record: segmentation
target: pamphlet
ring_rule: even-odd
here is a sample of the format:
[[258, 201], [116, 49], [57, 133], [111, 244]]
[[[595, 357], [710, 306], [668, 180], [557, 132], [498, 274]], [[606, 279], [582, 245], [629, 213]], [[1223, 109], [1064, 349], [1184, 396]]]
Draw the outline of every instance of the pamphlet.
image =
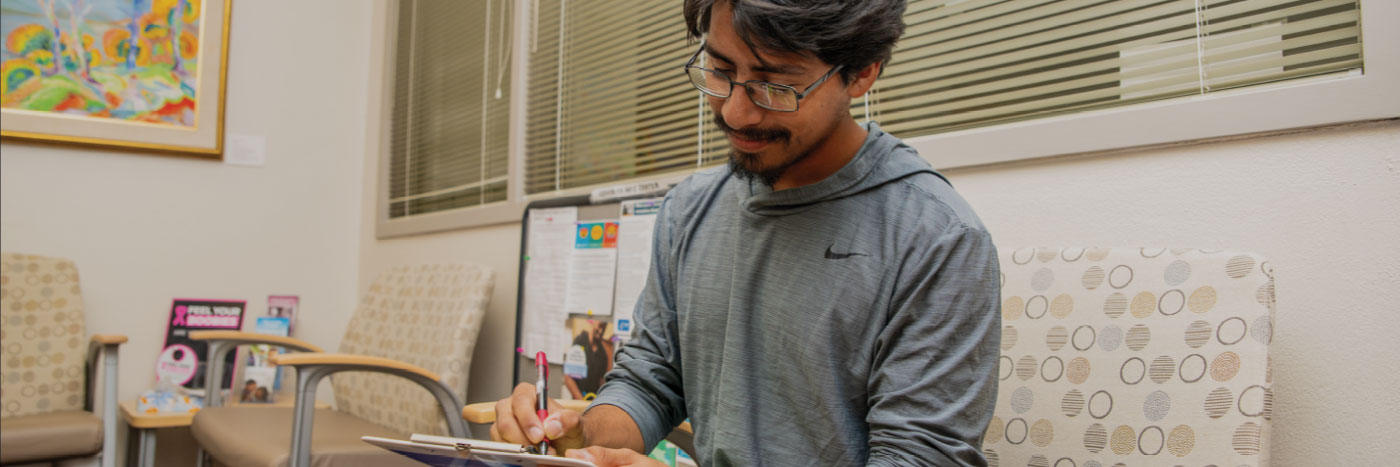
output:
[[299, 304], [299, 296], [293, 295], [270, 295], [268, 298], [268, 303], [266, 315], [270, 317], [285, 318], [288, 320], [288, 337], [295, 330], [297, 313]]
[[[275, 403], [274, 396], [281, 388], [281, 369], [270, 362], [270, 358], [283, 351], [281, 347], [264, 344], [247, 345], [246, 355], [242, 358], [243, 366], [242, 376], [243, 386], [239, 389], [239, 403]], [[254, 333], [288, 337], [290, 329], [290, 318], [269, 316], [256, 318]]]
[[[157, 379], [193, 390], [197, 394], [202, 394], [208, 365], [208, 343], [190, 340], [188, 336], [191, 331], [208, 330], [240, 330], [246, 302], [233, 300], [201, 299], [188, 299], [178, 298], [173, 300], [163, 349], [157, 361]], [[235, 360], [234, 352], [227, 356], [226, 368], [233, 368]], [[231, 389], [232, 372], [228, 371], [229, 377], [222, 383]]]

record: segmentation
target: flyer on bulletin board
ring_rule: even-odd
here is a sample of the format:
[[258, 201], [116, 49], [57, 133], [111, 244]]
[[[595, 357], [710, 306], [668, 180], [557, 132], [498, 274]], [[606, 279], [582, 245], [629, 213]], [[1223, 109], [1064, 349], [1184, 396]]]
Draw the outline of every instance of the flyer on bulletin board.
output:
[[570, 206], [557, 208], [540, 208], [527, 210], [528, 230], [527, 250], [524, 257], [525, 287], [522, 306], [524, 316], [521, 322], [536, 323], [522, 330], [522, 355], [532, 355], [543, 350], [551, 361], [562, 361], [561, 351], [570, 338], [569, 331], [564, 325], [568, 315], [564, 307], [570, 262], [578, 214], [578, 208]]
[[617, 251], [617, 266], [613, 315], [615, 324], [615, 332], [620, 339], [626, 340], [630, 338], [635, 327], [633, 316], [634, 308], [644, 286], [650, 269], [651, 255], [655, 222], [664, 198], [649, 198], [622, 202]]
[[618, 222], [578, 222], [575, 228], [576, 232], [570, 263], [565, 308], [568, 313], [586, 315], [611, 315], [617, 257]]
[[[164, 346], [157, 363], [157, 378], [192, 390], [203, 390], [208, 358], [208, 343], [189, 339], [189, 332], [205, 330], [240, 330], [246, 302], [237, 300], [193, 299], [173, 299], [168, 320]], [[231, 387], [232, 376], [236, 355], [230, 351], [225, 363], [226, 373], [225, 387]]]

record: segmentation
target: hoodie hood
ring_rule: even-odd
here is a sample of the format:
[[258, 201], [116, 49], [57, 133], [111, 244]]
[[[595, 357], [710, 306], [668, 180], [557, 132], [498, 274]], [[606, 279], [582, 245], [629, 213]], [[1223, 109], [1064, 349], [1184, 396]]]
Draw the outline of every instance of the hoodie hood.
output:
[[749, 181], [746, 188], [740, 183], [740, 203], [745, 210], [754, 214], [766, 216], [778, 216], [796, 213], [826, 201], [847, 197], [921, 173], [927, 173], [948, 181], [913, 149], [906, 145], [899, 139], [882, 131], [876, 123], [868, 122], [864, 125], [868, 133], [867, 137], [855, 156], [843, 167], [825, 179], [816, 183], [786, 190], [776, 191], [760, 182]]

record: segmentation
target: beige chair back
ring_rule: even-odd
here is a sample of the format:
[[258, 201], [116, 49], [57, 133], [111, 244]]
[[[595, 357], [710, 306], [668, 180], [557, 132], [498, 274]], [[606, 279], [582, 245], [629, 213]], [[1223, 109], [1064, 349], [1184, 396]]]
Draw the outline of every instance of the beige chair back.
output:
[[1116, 465], [1267, 465], [1273, 401], [1269, 357], [1274, 301], [1273, 271], [1266, 260], [1248, 253], [1178, 249], [1113, 248], [1001, 249], [1003, 320], [999, 392], [995, 412], [982, 446], [993, 466], [1104, 467]]
[[[494, 283], [494, 273], [490, 268], [476, 265], [420, 265], [398, 267], [385, 271], [371, 284], [350, 321], [339, 349], [343, 353], [388, 358], [413, 364], [437, 373], [461, 401], [466, 399], [467, 377], [481, 324]], [[374, 423], [406, 433], [447, 434], [442, 409], [426, 390], [404, 379], [386, 375], [360, 372], [346, 372], [332, 376], [337, 409]]]
[[3, 409], [0, 413], [1, 418], [83, 409], [85, 391], [83, 387], [85, 354], [87, 342], [78, 272], [73, 262], [68, 259], [0, 252], [0, 331], [0, 391], [3, 395]]

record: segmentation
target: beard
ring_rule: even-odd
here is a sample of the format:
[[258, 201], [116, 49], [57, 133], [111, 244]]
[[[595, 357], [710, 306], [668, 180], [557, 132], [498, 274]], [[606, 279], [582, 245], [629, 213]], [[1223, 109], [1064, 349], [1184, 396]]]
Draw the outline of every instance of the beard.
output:
[[[810, 147], [785, 155], [783, 160], [771, 165], [765, 165], [759, 154], [740, 151], [731, 146], [728, 161], [728, 166], [732, 174], [742, 180], [749, 182], [758, 181], [771, 188], [789, 168], [810, 156]], [[714, 119], [719, 129], [727, 134], [732, 134], [746, 140], [786, 144], [791, 143], [791, 132], [780, 128], [751, 128], [736, 129], [729, 126], [718, 112], [715, 112]]]

